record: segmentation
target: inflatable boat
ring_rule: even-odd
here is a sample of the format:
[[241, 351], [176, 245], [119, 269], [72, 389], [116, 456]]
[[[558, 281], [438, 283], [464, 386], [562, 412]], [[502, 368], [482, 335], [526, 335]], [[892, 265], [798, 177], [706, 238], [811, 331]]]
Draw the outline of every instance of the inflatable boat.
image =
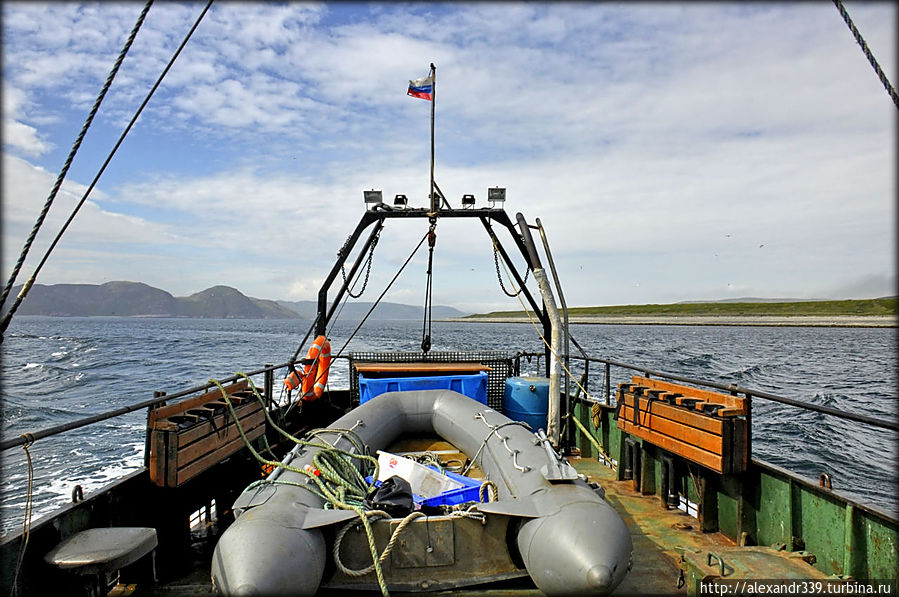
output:
[[[459, 449], [483, 472], [483, 482], [496, 492], [480, 491], [478, 502], [446, 515], [419, 515], [397, 533], [398, 519], [384, 517], [361, 525], [358, 510], [332, 509], [315, 489], [315, 480], [308, 473], [319, 449], [303, 442], [290, 451], [270, 477], [246, 489], [234, 504], [236, 520], [220, 538], [213, 557], [212, 578], [216, 590], [226, 595], [313, 595], [322, 587], [377, 590], [379, 581], [390, 590], [442, 590], [527, 575], [546, 595], [602, 595], [611, 592], [630, 570], [632, 553], [631, 533], [615, 510], [604, 499], [602, 489], [579, 476], [552, 448], [540, 429], [538, 434], [477, 401], [451, 390], [421, 390], [384, 393], [352, 410], [332, 424], [333, 430], [316, 434], [320, 443], [349, 452], [385, 450], [406, 437], [437, 437]], [[334, 559], [353, 559], [354, 549], [345, 537], [356, 537], [355, 566], [369, 564], [368, 570], [355, 577], [350, 567]], [[376, 579], [373, 553], [384, 553], [388, 540], [397, 544], [381, 564], [382, 579]], [[364, 527], [370, 527], [371, 551], [365, 548]]]

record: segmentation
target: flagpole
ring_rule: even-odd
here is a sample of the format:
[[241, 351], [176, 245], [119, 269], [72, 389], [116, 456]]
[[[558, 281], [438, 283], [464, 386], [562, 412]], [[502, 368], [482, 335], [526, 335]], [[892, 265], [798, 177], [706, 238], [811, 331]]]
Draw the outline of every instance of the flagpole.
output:
[[438, 211], [440, 205], [435, 189], [434, 175], [435, 155], [435, 144], [434, 133], [435, 115], [436, 93], [436, 67], [432, 62], [430, 65], [430, 72], [432, 89], [431, 108], [431, 150], [430, 173], [430, 189], [431, 211], [435, 213]]

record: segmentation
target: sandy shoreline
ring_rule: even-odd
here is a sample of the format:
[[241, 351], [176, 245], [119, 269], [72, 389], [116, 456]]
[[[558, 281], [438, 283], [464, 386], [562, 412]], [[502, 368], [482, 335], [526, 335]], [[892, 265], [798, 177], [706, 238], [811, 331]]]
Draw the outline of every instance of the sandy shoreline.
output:
[[[764, 326], [787, 327], [899, 327], [899, 319], [894, 316], [576, 316], [570, 318], [570, 324], [621, 325], [683, 325], [706, 326]], [[529, 323], [529, 318], [523, 317], [456, 318], [441, 320], [448, 321], [470, 323]]]

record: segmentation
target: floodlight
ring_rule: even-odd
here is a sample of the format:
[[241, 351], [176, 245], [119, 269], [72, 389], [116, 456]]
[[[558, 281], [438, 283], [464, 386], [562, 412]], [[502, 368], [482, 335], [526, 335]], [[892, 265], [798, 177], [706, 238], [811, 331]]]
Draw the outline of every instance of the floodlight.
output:
[[488, 188], [488, 201], [491, 207], [496, 207], [497, 203], [501, 204], [505, 202], [506, 196], [506, 189], [498, 187]]
[[393, 203], [395, 207], [403, 208], [407, 206], [408, 202], [407, 197], [403, 194], [396, 194]]
[[461, 203], [463, 208], [472, 208], [475, 204], [475, 198], [473, 194], [465, 194], [462, 196]]
[[372, 189], [364, 191], [364, 200], [367, 205], [371, 207], [371, 206], [382, 203], [382, 191]]

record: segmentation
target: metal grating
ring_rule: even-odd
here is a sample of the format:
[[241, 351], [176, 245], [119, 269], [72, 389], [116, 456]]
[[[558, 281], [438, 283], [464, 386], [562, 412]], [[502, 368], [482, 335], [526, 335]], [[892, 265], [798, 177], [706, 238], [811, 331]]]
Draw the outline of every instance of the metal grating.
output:
[[350, 386], [353, 405], [358, 405], [360, 398], [359, 394], [358, 375], [353, 363], [357, 361], [366, 362], [477, 362], [492, 368], [488, 373], [487, 394], [488, 406], [501, 412], [505, 389], [505, 380], [514, 374], [514, 358], [504, 351], [444, 351], [440, 352], [352, 352], [349, 356]]

